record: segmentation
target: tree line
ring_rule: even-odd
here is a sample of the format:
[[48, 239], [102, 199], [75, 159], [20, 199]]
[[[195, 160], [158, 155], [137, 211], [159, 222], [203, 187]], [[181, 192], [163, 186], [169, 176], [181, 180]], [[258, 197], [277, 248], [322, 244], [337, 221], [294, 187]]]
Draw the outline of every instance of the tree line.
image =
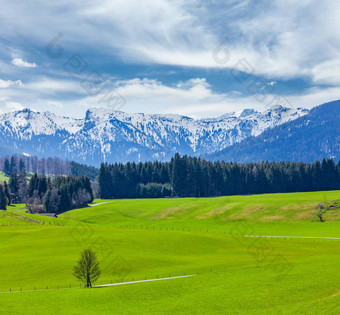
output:
[[18, 174], [13, 172], [11, 175], [7, 186], [6, 180], [0, 187], [0, 209], [5, 210], [7, 205], [19, 203], [25, 203], [28, 210], [32, 213], [46, 212], [58, 214], [68, 210], [84, 207], [94, 199], [90, 181], [87, 176], [58, 176], [54, 178], [43, 175], [34, 174], [27, 183], [27, 179], [25, 171]]
[[57, 214], [72, 209], [85, 207], [89, 203], [91, 203], [94, 199], [90, 181], [87, 176], [75, 176], [71, 175], [67, 176], [59, 176], [55, 178], [51, 178], [44, 175], [40, 175], [34, 174], [28, 183], [26, 205], [30, 212], [39, 212], [44, 211]]
[[102, 164], [99, 171], [98, 181], [99, 185], [99, 197], [104, 199], [117, 198], [144, 198], [175, 197], [203, 197], [245, 194], [250, 194], [296, 192], [301, 192], [340, 189], [340, 160], [337, 164], [331, 159], [325, 159], [313, 163], [293, 162], [263, 162], [246, 164], [222, 162], [211, 162], [203, 159], [176, 154], [169, 162], [126, 163]]
[[0, 171], [4, 172], [5, 175], [9, 177], [13, 173], [19, 173], [23, 171], [30, 173], [44, 174], [53, 176], [64, 175], [73, 175], [77, 176], [86, 175], [93, 181], [98, 174], [99, 169], [95, 167], [77, 163], [72, 161], [64, 160], [57, 158], [43, 158], [39, 159], [39, 158], [35, 156], [17, 155], [8, 156], [0, 157]]
[[9, 156], [0, 157], [0, 170], [5, 173], [6, 176], [9, 176], [13, 173], [19, 173], [25, 170], [26, 172], [42, 174], [57, 175], [71, 175], [71, 161], [63, 160], [59, 158], [43, 158], [39, 159], [39, 158], [35, 156], [17, 155], [13, 155]]

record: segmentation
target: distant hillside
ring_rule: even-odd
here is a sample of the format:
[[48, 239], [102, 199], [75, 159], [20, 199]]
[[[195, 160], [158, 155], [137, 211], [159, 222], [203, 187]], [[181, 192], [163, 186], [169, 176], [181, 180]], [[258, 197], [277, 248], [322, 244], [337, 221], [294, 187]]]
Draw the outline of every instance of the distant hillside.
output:
[[312, 162], [324, 158], [332, 158], [336, 160], [340, 159], [340, 100], [327, 103], [314, 108], [306, 115], [295, 120], [267, 130], [257, 137], [252, 137], [216, 153], [205, 157], [211, 160], [215, 161], [219, 160], [240, 162], [245, 163], [259, 161], [297, 161]]

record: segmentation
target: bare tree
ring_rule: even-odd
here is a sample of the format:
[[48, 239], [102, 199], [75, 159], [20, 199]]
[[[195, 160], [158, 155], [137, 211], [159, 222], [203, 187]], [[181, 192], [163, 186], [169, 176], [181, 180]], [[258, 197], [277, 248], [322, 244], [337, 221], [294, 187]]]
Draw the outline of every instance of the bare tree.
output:
[[91, 181], [91, 186], [93, 193], [94, 198], [99, 198], [99, 182], [97, 181]]
[[96, 256], [95, 252], [90, 248], [87, 249], [86, 249], [81, 253], [81, 257], [76, 265], [74, 266], [73, 271], [73, 275], [79, 280], [84, 283], [86, 287], [92, 287], [93, 282], [95, 282], [99, 277], [101, 273], [101, 271], [99, 267], [99, 263]]
[[320, 221], [320, 222], [324, 222], [324, 220], [323, 216], [326, 212], [327, 208], [326, 210], [324, 206], [321, 202], [320, 204], [318, 204], [317, 208], [318, 210], [317, 215]]
[[19, 202], [26, 202], [27, 190], [27, 185], [26, 174], [25, 172], [21, 172], [18, 177], [18, 192]]
[[32, 197], [28, 198], [26, 202], [26, 206], [30, 213], [38, 213], [44, 211], [44, 209], [41, 204], [41, 198], [40, 198], [38, 190], [34, 190]]

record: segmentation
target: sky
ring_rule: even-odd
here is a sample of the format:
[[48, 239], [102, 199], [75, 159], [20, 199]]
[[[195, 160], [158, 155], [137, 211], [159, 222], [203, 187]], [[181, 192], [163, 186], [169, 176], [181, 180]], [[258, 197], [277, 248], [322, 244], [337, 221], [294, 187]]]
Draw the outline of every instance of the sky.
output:
[[308, 108], [340, 98], [340, 1], [328, 0], [252, 0], [209, 0], [102, 0], [19, 1], [0, 0], [0, 113], [28, 108], [38, 111], [50, 111], [60, 115], [83, 118], [88, 108], [105, 108], [133, 113], [181, 114], [196, 118], [213, 117], [250, 108], [264, 110], [276, 105]]

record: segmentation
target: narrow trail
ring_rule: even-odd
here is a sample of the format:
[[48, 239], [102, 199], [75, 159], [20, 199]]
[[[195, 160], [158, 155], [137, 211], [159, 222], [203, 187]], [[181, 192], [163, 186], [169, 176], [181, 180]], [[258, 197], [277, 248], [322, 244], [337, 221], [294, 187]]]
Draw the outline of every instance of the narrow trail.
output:
[[334, 240], [340, 240], [340, 238], [330, 237], [312, 237], [294, 236], [277, 236], [259, 235], [245, 235], [245, 237], [252, 238], [286, 238], [303, 239], [317, 239]]
[[[196, 274], [192, 274], [194, 275], [174, 276], [175, 277], [160, 278], [154, 279], [140, 280], [125, 282], [116, 283], [110, 284], [105, 284], [93, 286], [92, 288], [96, 288], [114, 286], [130, 284], [134, 284], [147, 282], [160, 281], [176, 279], [190, 277], [198, 275]], [[12, 291], [0, 292], [0, 294], [20, 293], [31, 292], [53, 291], [64, 290], [81, 289], [83, 288], [78, 287], [75, 287], [71, 288], [62, 288], [46, 289], [28, 290]]]
[[109, 203], [111, 202], [104, 202], [96, 204], [91, 205], [91, 204], [88, 206], [93, 207], [98, 206], [104, 204]]
[[179, 276], [163, 278], [152, 279], [142, 280], [135, 281], [125, 282], [110, 284], [106, 284], [94, 286], [92, 287], [102, 287], [115, 286], [129, 284], [142, 283], [147, 282], [160, 281], [174, 279], [184, 278], [189, 277], [196, 276], [196, 274], [192, 275], [189, 275]]

